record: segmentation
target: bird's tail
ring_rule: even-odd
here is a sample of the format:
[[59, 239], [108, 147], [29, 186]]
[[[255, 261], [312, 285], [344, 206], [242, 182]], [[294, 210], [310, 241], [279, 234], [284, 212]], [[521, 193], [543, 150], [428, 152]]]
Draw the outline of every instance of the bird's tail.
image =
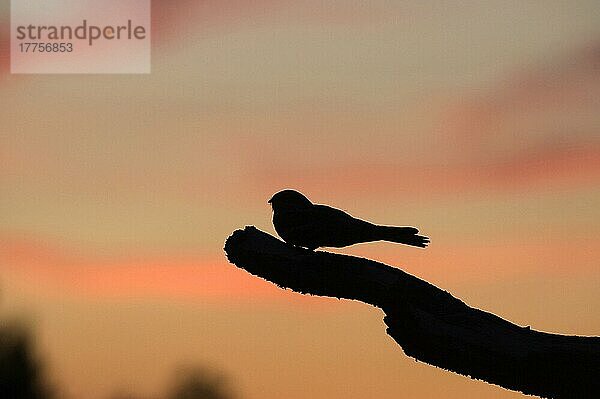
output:
[[409, 245], [424, 248], [430, 243], [429, 237], [418, 235], [418, 229], [411, 227], [378, 226], [376, 226], [377, 235], [379, 240], [383, 240], [393, 242]]

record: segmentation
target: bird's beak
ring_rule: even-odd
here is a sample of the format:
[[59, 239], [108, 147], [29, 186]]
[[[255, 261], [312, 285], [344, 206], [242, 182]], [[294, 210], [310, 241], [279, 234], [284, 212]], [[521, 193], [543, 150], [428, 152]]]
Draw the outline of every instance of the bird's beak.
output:
[[267, 203], [270, 204], [271, 204], [273, 199], [271, 197], [270, 201], [269, 199]]

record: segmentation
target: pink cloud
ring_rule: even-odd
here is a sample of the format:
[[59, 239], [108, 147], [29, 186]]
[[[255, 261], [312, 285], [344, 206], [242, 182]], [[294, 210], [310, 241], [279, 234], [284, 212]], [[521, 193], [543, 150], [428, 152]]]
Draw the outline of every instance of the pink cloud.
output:
[[[254, 172], [254, 184], [269, 187], [296, 187], [312, 191], [363, 192], [367, 189], [374, 195], [382, 193], [397, 193], [406, 198], [421, 199], [449, 195], [459, 195], [477, 192], [497, 192], [594, 187], [600, 178], [600, 143], [597, 139], [600, 120], [597, 111], [600, 95], [600, 41], [542, 66], [517, 73], [481, 96], [464, 99], [457, 98], [447, 100], [455, 105], [445, 107], [450, 110], [439, 118], [430, 145], [442, 146], [443, 158], [428, 154], [425, 150], [418, 162], [380, 161], [374, 158], [343, 163], [325, 162], [315, 166], [290, 165], [279, 159], [271, 159], [267, 167], [258, 167]], [[270, 150], [277, 155], [277, 148]]]
[[[280, 289], [229, 264], [223, 255], [189, 257], [167, 256], [133, 256], [110, 259], [96, 258], [48, 241], [5, 236], [0, 239], [0, 261], [3, 265], [3, 282], [16, 282], [39, 295], [64, 296], [92, 299], [158, 298], [208, 302], [241, 303], [253, 302], [266, 303], [286, 302], [293, 304], [326, 304], [327, 300], [305, 297]], [[476, 242], [438, 241], [426, 251], [404, 251], [397, 246], [366, 245], [347, 248], [343, 252], [374, 258], [402, 268], [408, 272], [437, 284], [448, 282], [484, 282], [515, 279], [535, 275], [554, 277], [574, 275], [585, 276], [596, 272], [600, 249], [596, 238], [583, 236], [565, 240], [561, 235], [546, 235], [538, 237], [526, 237], [512, 236], [501, 239]], [[397, 260], [400, 253], [402, 261]]]
[[200, 255], [183, 257], [176, 254], [169, 256], [126, 256], [108, 259], [87, 254], [83, 251], [73, 249], [52, 240], [26, 238], [21, 235], [6, 236], [0, 237], [0, 261], [2, 265], [3, 281], [19, 282], [33, 292], [44, 295], [69, 295], [92, 299], [131, 298], [155, 298], [180, 299], [196, 301], [244, 303], [248, 301], [257, 302], [286, 302], [297, 303], [299, 296], [288, 291], [284, 291], [229, 264], [224, 256], [214, 255], [204, 256]]
[[484, 159], [462, 163], [434, 163], [429, 159], [420, 164], [393, 163], [379, 164], [369, 162], [311, 167], [270, 167], [257, 172], [255, 184], [264, 185], [265, 189], [273, 187], [299, 187], [310, 191], [363, 192], [367, 190], [374, 195], [381, 193], [396, 193], [407, 199], [426, 199], [445, 195], [466, 194], [477, 192], [500, 192], [539, 189], [559, 189], [583, 187], [595, 187], [600, 177], [600, 144], [583, 146], [570, 146], [552, 145], [508, 154], [493, 160]]
[[[581, 109], [597, 106], [600, 93], [600, 42], [597, 41], [571, 54], [567, 54], [534, 68], [516, 72], [487, 93], [477, 97], [463, 100], [450, 107], [446, 117], [440, 123], [440, 130], [446, 133], [453, 140], [458, 139], [468, 147], [479, 150], [486, 145], [486, 140], [496, 135], [523, 134], [514, 130], [525, 123], [527, 118], [537, 113], [542, 113], [547, 120], [557, 116], [565, 118]], [[564, 131], [562, 135], [569, 136], [572, 132]], [[595, 132], [582, 132], [590, 135], [599, 133]]]
[[264, 13], [281, 4], [273, 0], [264, 0], [252, 2], [237, 0], [222, 1], [216, 0], [181, 0], [177, 1], [167, 0], [153, 0], [152, 5], [152, 32], [155, 45], [161, 47], [165, 45], [174, 45], [177, 41], [182, 47], [191, 44], [184, 41], [193, 32], [207, 32], [238, 24], [243, 21]]

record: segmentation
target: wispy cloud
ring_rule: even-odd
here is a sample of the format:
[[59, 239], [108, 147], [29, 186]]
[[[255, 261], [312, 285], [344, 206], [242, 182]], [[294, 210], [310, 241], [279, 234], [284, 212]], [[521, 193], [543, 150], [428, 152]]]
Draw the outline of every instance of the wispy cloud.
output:
[[42, 295], [61, 296], [65, 295], [93, 299], [124, 299], [147, 298], [177, 299], [193, 301], [225, 303], [243, 303], [250, 301], [261, 303], [286, 302], [294, 303], [300, 298], [295, 294], [284, 291], [229, 264], [223, 256], [184, 256], [174, 253], [161, 256], [134, 255], [109, 258], [91, 255], [55, 240], [25, 238], [17, 235], [9, 236], [4, 235], [0, 240], [0, 263], [2, 263], [3, 281], [20, 282]]
[[423, 200], [442, 195], [469, 195], [479, 192], [487, 193], [541, 189], [556, 189], [586, 187], [593, 188], [600, 177], [600, 144], [588, 145], [561, 145], [557, 144], [506, 153], [493, 159], [469, 160], [463, 163], [458, 162], [438, 163], [433, 160], [427, 160], [420, 164], [408, 163], [379, 163], [373, 160], [342, 165], [330, 165], [300, 168], [288, 167], [273, 167], [261, 170], [256, 176], [256, 184], [273, 187], [300, 187], [321, 192], [334, 191], [339, 192], [362, 191], [367, 188], [370, 194], [397, 193], [404, 199], [418, 199]]
[[535, 145], [544, 140], [561, 140], [569, 142], [574, 139], [597, 139], [600, 128], [600, 119], [596, 111], [600, 105], [600, 42], [595, 40], [579, 50], [571, 51], [537, 66], [515, 71], [494, 88], [479, 95], [459, 101], [451, 107], [447, 117], [440, 121], [440, 130], [447, 134], [454, 140], [459, 140], [469, 149], [475, 151], [493, 151], [495, 145], [501, 144], [503, 139], [517, 145]]
[[[222, 256], [179, 256], [175, 253], [158, 256], [133, 255], [107, 259], [68, 249], [68, 245], [47, 241], [4, 236], [0, 241], [0, 257], [4, 281], [21, 282], [41, 295], [60, 296], [95, 299], [119, 299], [154, 298], [223, 303], [244, 303], [248, 301], [260, 303], [306, 303], [306, 298], [280, 289], [229, 264]], [[600, 251], [593, 237], [579, 236], [566, 240], [560, 235], [545, 234], [531, 237], [512, 236], [479, 242], [437, 242], [426, 251], [404, 251], [398, 246], [368, 245], [348, 248], [344, 252], [378, 259], [400, 267], [406, 267], [407, 271], [436, 283], [486, 282], [519, 278], [541, 274], [557, 277], [571, 275], [584, 276], [594, 272]], [[326, 301], [313, 297], [312, 304]], [[402, 253], [402, 263], [398, 264], [398, 253]]]

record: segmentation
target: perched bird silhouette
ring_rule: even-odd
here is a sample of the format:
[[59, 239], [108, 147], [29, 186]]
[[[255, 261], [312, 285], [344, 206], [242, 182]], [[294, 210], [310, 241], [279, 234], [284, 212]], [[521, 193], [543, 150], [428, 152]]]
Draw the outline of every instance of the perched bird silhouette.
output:
[[277, 193], [267, 202], [271, 204], [273, 211], [273, 224], [278, 235], [287, 243], [313, 250], [319, 247], [343, 247], [359, 243], [384, 240], [424, 248], [429, 244], [429, 238], [418, 234], [418, 229], [411, 227], [399, 227], [378, 225], [355, 218], [341, 210], [324, 205], [314, 204], [306, 197], [298, 191], [286, 189]]

